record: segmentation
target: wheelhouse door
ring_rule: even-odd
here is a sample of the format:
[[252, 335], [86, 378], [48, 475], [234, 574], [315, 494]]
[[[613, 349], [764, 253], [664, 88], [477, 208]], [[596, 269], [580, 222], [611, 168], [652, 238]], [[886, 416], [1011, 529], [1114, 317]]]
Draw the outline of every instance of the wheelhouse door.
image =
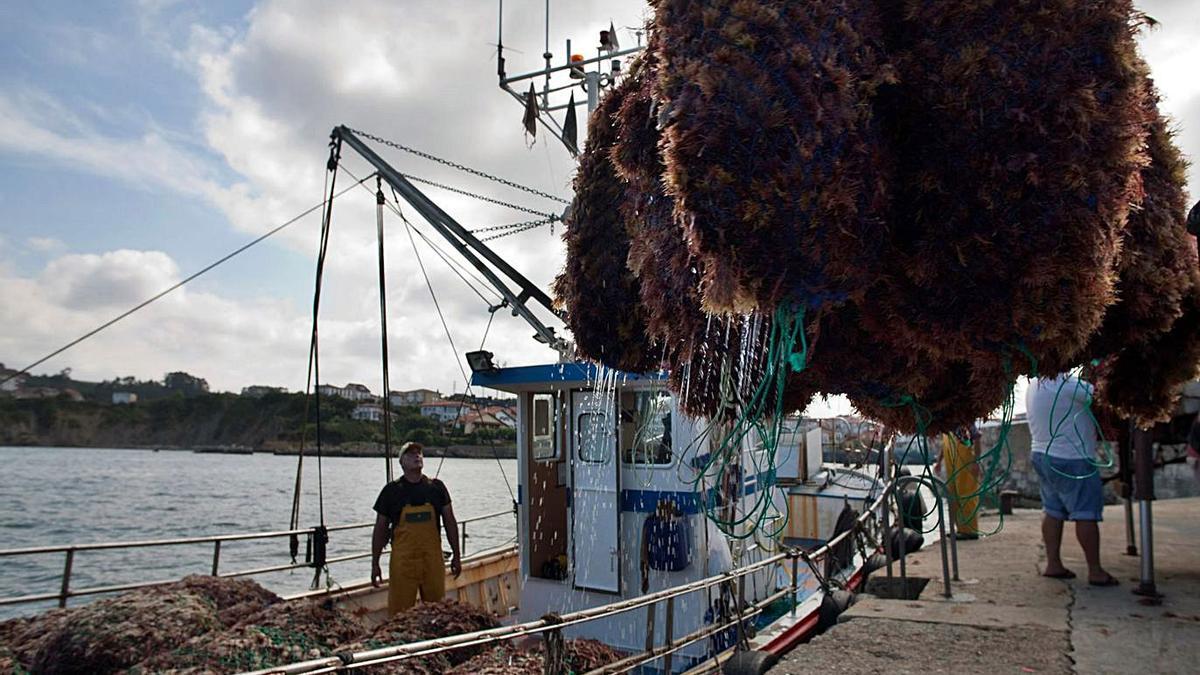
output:
[[617, 593], [619, 589], [619, 499], [616, 422], [614, 400], [611, 393], [606, 396], [590, 391], [576, 391], [571, 394], [572, 426], [572, 458], [574, 480], [573, 527], [575, 587]]

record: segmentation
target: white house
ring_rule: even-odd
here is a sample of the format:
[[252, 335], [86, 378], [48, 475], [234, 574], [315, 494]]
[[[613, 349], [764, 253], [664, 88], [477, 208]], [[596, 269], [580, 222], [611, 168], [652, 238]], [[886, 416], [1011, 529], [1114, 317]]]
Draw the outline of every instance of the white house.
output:
[[376, 398], [365, 385], [354, 383], [349, 383], [344, 387], [340, 387], [333, 385], [319, 385], [317, 390], [319, 395], [329, 397], [335, 396], [347, 399], [353, 401], [371, 401]]
[[112, 403], [115, 405], [125, 405], [137, 403], [138, 398], [137, 394], [132, 392], [112, 392]]
[[11, 377], [5, 381], [0, 385], [0, 392], [13, 393], [20, 389], [23, 385], [26, 379], [26, 375], [22, 374], [13, 374], [17, 372], [6, 368], [0, 362], [0, 380]]
[[437, 401], [442, 398], [442, 394], [436, 391], [427, 389], [417, 389], [405, 391], [392, 391], [389, 396], [391, 404], [396, 407], [403, 406], [408, 406], [417, 407]]
[[365, 403], [357, 406], [351, 413], [352, 418], [356, 420], [376, 422], [382, 421], [383, 417], [383, 410], [381, 406], [371, 403]]
[[470, 406], [465, 403], [457, 401], [439, 400], [420, 406], [420, 414], [425, 417], [433, 418], [441, 422], [452, 422], [459, 419], [470, 410]]

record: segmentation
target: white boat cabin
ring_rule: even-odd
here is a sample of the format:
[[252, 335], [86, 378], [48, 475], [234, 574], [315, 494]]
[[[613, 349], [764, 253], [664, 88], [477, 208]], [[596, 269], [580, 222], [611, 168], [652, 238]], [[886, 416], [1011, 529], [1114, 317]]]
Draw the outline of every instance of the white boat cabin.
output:
[[[565, 363], [476, 371], [472, 384], [518, 395], [518, 534], [521, 579], [520, 620], [597, 606], [702, 579], [774, 555], [781, 540], [806, 546], [830, 538], [838, 514], [848, 504], [859, 512], [872, 494], [874, 479], [842, 475], [836, 483], [820, 477], [820, 430], [815, 453], [800, 451], [803, 432], [782, 440], [775, 464], [798, 468], [798, 472], [780, 471], [793, 486], [784, 491], [770, 489], [779, 480], [764, 451], [748, 439], [723, 472], [704, 471], [721, 433], [707, 433], [708, 422], [681, 414], [662, 374], [637, 375], [613, 371], [588, 363]], [[635, 651], [647, 645], [646, 612], [632, 612], [568, 628], [567, 635], [597, 639], [619, 649]], [[722, 592], [699, 591], [680, 598], [674, 603], [673, 636], [684, 636], [721, 617]], [[769, 596], [792, 572], [781, 567], [750, 575], [742, 592], [749, 603]], [[776, 500], [770, 517], [727, 536], [711, 520], [734, 524], [742, 514], [763, 510], [763, 498]], [[701, 659], [727, 645], [718, 640], [699, 641], [680, 653], [679, 663]], [[659, 606], [655, 626], [657, 645], [664, 640], [664, 607]]]

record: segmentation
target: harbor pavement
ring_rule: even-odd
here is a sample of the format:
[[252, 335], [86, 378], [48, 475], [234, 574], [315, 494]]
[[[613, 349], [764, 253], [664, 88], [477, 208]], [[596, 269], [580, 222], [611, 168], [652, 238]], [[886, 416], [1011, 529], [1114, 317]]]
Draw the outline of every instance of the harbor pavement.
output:
[[931, 579], [917, 600], [888, 600], [864, 594], [834, 628], [790, 652], [771, 671], [775, 673], [1075, 673], [1200, 673], [1200, 498], [1155, 501], [1153, 507], [1157, 590], [1163, 594], [1160, 605], [1131, 592], [1139, 583], [1139, 558], [1127, 555], [1123, 507], [1107, 506], [1102, 531], [1102, 564], [1122, 583], [1114, 588], [1089, 586], [1082, 554], [1068, 523], [1063, 541], [1063, 562], [1080, 576], [1067, 582], [1040, 576], [1046, 557], [1040, 534], [1041, 511], [1019, 510], [1001, 521], [995, 514], [982, 518], [981, 532], [999, 531], [976, 541], [958, 541], [960, 580], [951, 583], [952, 598], [943, 597], [940, 549], [936, 543], [909, 557], [908, 575]]

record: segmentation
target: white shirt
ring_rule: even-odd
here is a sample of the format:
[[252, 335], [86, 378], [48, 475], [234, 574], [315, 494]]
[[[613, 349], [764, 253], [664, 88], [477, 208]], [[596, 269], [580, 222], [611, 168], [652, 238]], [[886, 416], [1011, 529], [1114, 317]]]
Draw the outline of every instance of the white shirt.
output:
[[1026, 393], [1027, 418], [1032, 440], [1032, 452], [1047, 452], [1051, 457], [1094, 460], [1099, 431], [1088, 407], [1094, 388], [1091, 384], [1065, 373], [1052, 378], [1040, 378], [1031, 380]]

